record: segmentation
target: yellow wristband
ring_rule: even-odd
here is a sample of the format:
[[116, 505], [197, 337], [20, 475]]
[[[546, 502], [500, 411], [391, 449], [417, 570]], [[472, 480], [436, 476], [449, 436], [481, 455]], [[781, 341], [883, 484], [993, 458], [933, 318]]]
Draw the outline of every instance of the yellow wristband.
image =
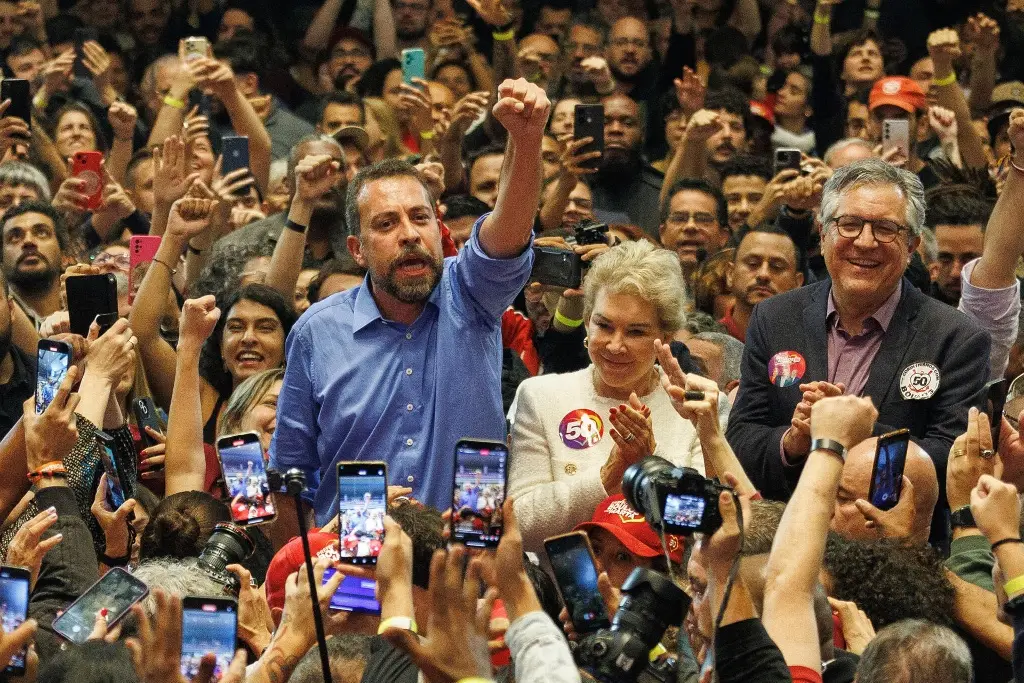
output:
[[503, 32], [492, 32], [492, 38], [496, 41], [508, 41], [513, 39], [515, 34], [514, 28]]
[[1007, 598], [1011, 598], [1022, 591], [1024, 591], [1024, 575], [1020, 575], [1008, 581], [1004, 584], [1004, 588]]
[[556, 309], [554, 316], [555, 320], [564, 326], [570, 328], [577, 328], [583, 324], [583, 319], [573, 319], [569, 318]]
[[822, 15], [815, 11], [813, 18], [814, 23], [819, 24], [826, 25], [831, 23], [831, 15]]
[[955, 72], [952, 72], [951, 74], [941, 79], [933, 78], [933, 84], [938, 87], [942, 87], [950, 85], [957, 81], [957, 77]]
[[425, 140], [429, 140], [434, 139], [435, 135], [434, 131], [421, 131], [419, 134], [420, 138]]
[[390, 628], [396, 628], [410, 631], [413, 633], [418, 633], [416, 621], [409, 617], [391, 617], [381, 622], [378, 629], [378, 635]]
[[38, 93], [33, 99], [33, 104], [37, 109], [41, 110], [45, 110], [48, 104], [48, 100], [43, 97], [41, 93]]
[[875, 9], [869, 9], [864, 10], [864, 16], [869, 19], [876, 20], [876, 21], [880, 18], [881, 14], [879, 10]]
[[173, 108], [181, 110], [185, 108], [185, 102], [167, 95], [162, 100], [164, 104]]

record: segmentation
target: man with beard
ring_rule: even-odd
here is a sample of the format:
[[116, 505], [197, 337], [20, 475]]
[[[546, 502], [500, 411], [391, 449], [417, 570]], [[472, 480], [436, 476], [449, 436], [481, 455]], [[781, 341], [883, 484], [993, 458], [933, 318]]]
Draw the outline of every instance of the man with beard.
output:
[[433, 4], [432, 0], [393, 0], [392, 4], [399, 49], [420, 48], [427, 50], [431, 48], [427, 35], [427, 30]]
[[[295, 187], [295, 168], [303, 158], [313, 155], [327, 155], [339, 163], [342, 171], [334, 189], [323, 196], [315, 203], [305, 240], [306, 250], [315, 261], [324, 262], [337, 253], [344, 253], [345, 247], [342, 239], [344, 231], [344, 199], [345, 185], [350, 179], [347, 175], [350, 168], [342, 146], [335, 138], [320, 134], [315, 134], [303, 138], [293, 147], [289, 156], [286, 182], [290, 190]], [[287, 212], [279, 212], [237, 230], [215, 242], [211, 259], [216, 259], [225, 248], [246, 244], [276, 244], [285, 226]]]
[[740, 341], [745, 342], [747, 328], [753, 309], [756, 304], [773, 296], [802, 286], [804, 279], [799, 251], [787, 233], [771, 224], [763, 224], [740, 235], [731, 268], [727, 275], [727, 281], [735, 302], [730, 312], [719, 321], [724, 325], [728, 333]]
[[[443, 510], [451, 506], [454, 444], [468, 434], [503, 441], [506, 433], [501, 397], [501, 316], [527, 281], [532, 264], [531, 233], [539, 202], [541, 141], [551, 104], [540, 87], [520, 79], [501, 83], [492, 116], [508, 130], [507, 154], [494, 212], [481, 217], [468, 242], [456, 257], [444, 259], [434, 199], [419, 173], [404, 161], [387, 160], [362, 170], [348, 186], [346, 206], [349, 252], [369, 272], [363, 285], [313, 305], [294, 328], [287, 341], [287, 369], [280, 395], [277, 427], [270, 450], [270, 465], [280, 470], [296, 467], [308, 472], [309, 494], [320, 525], [334, 515], [338, 486], [335, 464], [339, 460], [387, 461], [390, 481], [411, 487], [417, 500]], [[308, 202], [335, 171], [326, 159], [304, 164], [288, 227], [302, 231], [301, 221], [309, 213]], [[292, 520], [295, 514], [285, 510], [279, 519]]]
[[8, 210], [2, 218], [3, 253], [2, 268], [4, 276], [11, 289], [12, 296], [38, 328], [41, 321], [51, 314], [62, 309], [60, 297], [60, 280], [63, 252], [67, 247], [69, 239], [59, 214], [49, 204], [39, 201], [26, 201]]
[[642, 155], [643, 141], [641, 112], [636, 102], [626, 95], [616, 93], [603, 99], [605, 123], [604, 130], [604, 152], [598, 172], [591, 177], [594, 212], [598, 219], [606, 223], [624, 223], [637, 225], [657, 239], [659, 228], [659, 197], [661, 189], [661, 175], [647, 164]]
[[585, 59], [601, 56], [605, 43], [604, 30], [599, 26], [577, 18], [569, 28], [562, 51], [563, 65], [561, 69], [562, 81], [557, 91], [559, 98], [575, 96], [594, 96], [597, 92], [593, 82], [594, 74], [583, 67], [583, 63]]
[[610, 31], [606, 53], [609, 66], [616, 82], [617, 91], [628, 95], [636, 101], [648, 102], [656, 97], [656, 69], [653, 61], [649, 35], [645, 22], [633, 17], [625, 17], [615, 22]]
[[934, 298], [957, 307], [961, 297], [962, 271], [969, 262], [981, 256], [985, 239], [985, 228], [992, 211], [992, 205], [983, 199], [977, 191], [968, 186], [941, 186], [928, 193], [927, 226], [933, 230], [936, 237], [938, 251], [936, 260], [928, 266], [931, 283], [930, 293]]
[[707, 257], [716, 253], [725, 247], [730, 235], [728, 228], [726, 202], [721, 192], [704, 180], [683, 180], [676, 184], [668, 194], [666, 202], [662, 208], [661, 223], [659, 230], [660, 243], [666, 248], [677, 253], [685, 276], [689, 280]]
[[23, 402], [34, 393], [35, 378], [35, 360], [12, 343], [12, 326], [15, 302], [12, 297], [6, 278], [0, 276], [4, 295], [4, 305], [0, 307], [0, 435], [5, 436], [22, 416]]
[[748, 151], [748, 129], [747, 122], [750, 117], [750, 102], [744, 94], [734, 88], [728, 87], [721, 90], [708, 92], [703, 109], [698, 110], [688, 120], [674, 157], [666, 173], [666, 184], [672, 183], [679, 178], [704, 178], [719, 185], [721, 171], [724, 165], [738, 153]]

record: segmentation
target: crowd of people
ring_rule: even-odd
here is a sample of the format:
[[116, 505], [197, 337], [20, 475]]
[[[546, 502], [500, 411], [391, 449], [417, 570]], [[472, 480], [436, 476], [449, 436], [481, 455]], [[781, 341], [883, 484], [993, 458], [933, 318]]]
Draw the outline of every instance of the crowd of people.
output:
[[[677, 681], [1004, 682], [1024, 677], [1024, 546], [1018, 487], [1024, 485], [1024, 327], [1021, 322], [1024, 176], [1024, 2], [1018, 0], [23, 0], [0, 0], [0, 281], [0, 546], [0, 594], [30, 596], [1, 605], [0, 678], [45, 683], [334, 682], [632, 681], [665, 673]], [[190, 640], [182, 600], [203, 597], [238, 623], [235, 658], [228, 663], [222, 635]], [[339, 463], [384, 463], [385, 485], [339, 479]], [[548, 557], [546, 540], [575, 533], [583, 555]], [[462, 440], [493, 445], [494, 457], [457, 465]], [[94, 627], [84, 644], [53, 625], [62, 614]], [[91, 586], [120, 567], [124, 594], [99, 595]], [[551, 567], [588, 577], [591, 562], [596, 583], [556, 583]], [[246, 459], [220, 458], [218, 442], [251, 445]], [[905, 456], [878, 455], [905, 435]], [[319, 645], [315, 602], [328, 639]]]

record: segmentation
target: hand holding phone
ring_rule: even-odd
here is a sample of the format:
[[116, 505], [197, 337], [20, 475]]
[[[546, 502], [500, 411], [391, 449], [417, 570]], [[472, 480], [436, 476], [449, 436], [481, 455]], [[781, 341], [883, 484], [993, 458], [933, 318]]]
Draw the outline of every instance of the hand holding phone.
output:
[[217, 681], [226, 673], [234, 657], [237, 637], [237, 621], [238, 605], [235, 599], [220, 597], [196, 597], [186, 596], [183, 601], [182, 618], [181, 673], [188, 681], [195, 679], [204, 656], [210, 653], [214, 654], [216, 659], [213, 680]]
[[801, 152], [799, 149], [787, 148], [778, 148], [775, 153], [775, 157], [773, 169], [773, 177], [778, 175], [782, 170], [790, 170], [801, 171]]
[[339, 553], [341, 562], [359, 565], [375, 564], [383, 546], [385, 536], [384, 521], [387, 505], [387, 475], [386, 464], [382, 462], [339, 462], [337, 466], [338, 486]]
[[415, 87], [421, 87], [413, 82], [413, 79], [425, 79], [425, 54], [423, 49], [420, 48], [402, 49], [401, 58], [403, 83]]
[[882, 124], [883, 129], [882, 142], [882, 159], [896, 165], [906, 164], [910, 157], [910, 138], [909, 121], [905, 119], [885, 119]]
[[592, 550], [586, 533], [580, 531], [545, 539], [544, 546], [552, 568], [556, 583], [575, 631], [580, 634], [584, 634], [608, 627], [610, 622], [605, 605], [598, 589], [598, 574]]
[[[604, 151], [604, 131], [605, 125], [603, 104], [576, 104], [574, 111], [574, 120], [573, 139], [578, 140], [589, 137], [593, 141], [580, 147], [576, 152], [577, 156], [593, 152], [603, 155]], [[587, 168], [598, 169], [601, 163], [601, 155], [586, 161], [583, 166]]]
[[508, 447], [503, 442], [472, 439], [463, 439], [456, 443], [454, 476], [452, 489], [451, 542], [473, 547], [496, 548], [503, 532], [503, 521], [502, 506], [506, 496]]
[[37, 360], [35, 406], [36, 414], [42, 414], [52, 401], [65, 377], [72, 362], [72, 350], [69, 344], [65, 342], [51, 339], [41, 339], [37, 345]]
[[65, 638], [74, 643], [80, 644], [86, 641], [94, 627], [97, 614], [102, 608], [107, 610], [107, 626], [112, 627], [130, 610], [131, 606], [145, 597], [149, 592], [146, 584], [121, 567], [114, 567], [88, 589], [58, 617], [52, 622], [53, 629]]
[[[30, 571], [24, 567], [0, 566], [0, 624], [5, 635], [11, 634], [27, 619], [30, 590]], [[24, 674], [26, 670], [26, 664], [27, 646], [15, 653], [8, 662], [0, 662], [5, 667], [3, 671], [9, 675], [19, 676]]]
[[903, 481], [903, 476], [909, 444], [909, 430], [900, 429], [878, 437], [875, 458], [872, 470], [868, 500], [872, 505], [881, 510], [890, 510], [899, 503]]
[[262, 445], [259, 436], [255, 431], [222, 437], [217, 442], [217, 450], [221, 465], [224, 483], [229, 495], [229, 503], [233, 523], [240, 525], [256, 525], [271, 521], [276, 517], [276, 508], [270, 491]]
[[84, 185], [80, 192], [88, 197], [88, 201], [84, 208], [90, 211], [95, 211], [101, 205], [104, 186], [103, 177], [104, 173], [102, 168], [103, 156], [101, 152], [95, 151], [80, 151], [73, 154], [71, 175], [83, 181]]
[[[24, 79], [13, 79], [3, 78], [0, 82], [0, 101], [9, 100], [11, 103], [3, 113], [3, 117], [16, 117], [22, 120], [30, 130], [31, 126], [31, 108], [30, 85], [29, 81]], [[28, 137], [27, 132], [22, 134], [27, 141]]]
[[69, 276], [65, 281], [71, 332], [87, 338], [90, 326], [97, 317], [106, 314], [114, 314], [113, 319], [108, 318], [100, 322], [100, 335], [107, 330], [116, 319], [118, 311], [116, 277], [112, 274]]
[[583, 277], [583, 263], [581, 255], [571, 251], [555, 247], [533, 247], [534, 257], [534, 263], [531, 271], [530, 282], [537, 282], [541, 284], [566, 289], [575, 289], [580, 287]]
[[130, 238], [129, 245], [129, 292], [128, 297], [129, 305], [133, 303], [144, 278], [159, 248], [161, 237], [152, 235], [135, 235]]

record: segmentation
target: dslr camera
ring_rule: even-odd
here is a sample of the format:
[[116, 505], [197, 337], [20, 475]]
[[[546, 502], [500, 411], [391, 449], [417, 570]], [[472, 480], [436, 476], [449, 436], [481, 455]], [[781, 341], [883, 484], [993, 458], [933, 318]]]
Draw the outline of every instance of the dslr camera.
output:
[[225, 593], [236, 596], [239, 594], [240, 586], [238, 578], [225, 568], [231, 564], [240, 564], [251, 556], [256, 545], [242, 527], [228, 522], [222, 522], [215, 525], [214, 530], [207, 542], [198, 560], [198, 567], [208, 576], [223, 586]]
[[678, 467], [667, 460], [657, 456], [648, 456], [626, 469], [622, 482], [622, 491], [627, 502], [636, 510], [644, 515], [649, 525], [657, 531], [670, 534], [688, 536], [695, 532], [712, 534], [723, 524], [717, 503], [720, 493], [731, 489], [701, 475], [692, 468]]
[[584, 219], [576, 224], [573, 228], [576, 244], [581, 246], [597, 244], [608, 244], [608, 225], [589, 219]]

